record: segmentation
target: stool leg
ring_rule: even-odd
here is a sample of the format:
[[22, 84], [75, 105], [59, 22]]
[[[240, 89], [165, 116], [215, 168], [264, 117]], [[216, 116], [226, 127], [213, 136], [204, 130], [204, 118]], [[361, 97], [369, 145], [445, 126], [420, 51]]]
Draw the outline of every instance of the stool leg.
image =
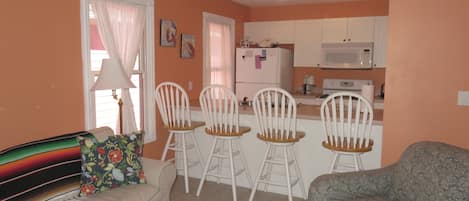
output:
[[169, 130], [169, 135], [165, 146], [163, 154], [161, 160], [164, 161], [166, 160], [167, 153], [173, 137], [174, 133], [170, 131]]
[[197, 141], [194, 135], [195, 135], [195, 133], [193, 129], [191, 135], [190, 133], [191, 138], [194, 143], [194, 145], [198, 155], [199, 161], [200, 170], [203, 170], [203, 160], [204, 162], [202, 155]]
[[[266, 180], [271, 180], [272, 164], [270, 163], [268, 164], [267, 165], [266, 176]], [[275, 158], [276, 152], [276, 148], [277, 147], [273, 146], [270, 151], [268, 158], [270, 160], [276, 159]], [[269, 184], [265, 183], [264, 186], [264, 192], [267, 192], [268, 190]]]
[[290, 174], [290, 169], [289, 165], [288, 160], [287, 146], [284, 146], [283, 149], [284, 160], [285, 166], [286, 178], [287, 182], [288, 194], [288, 200], [291, 201], [292, 201], [292, 190]]
[[211, 148], [207, 161], [205, 165], [205, 168], [201, 179], [198, 187], [197, 194], [196, 192], [197, 197], [199, 196], [203, 185], [205, 180], [213, 158], [213, 156], [217, 142], [217, 138], [215, 137], [213, 140]]
[[330, 168], [329, 173], [333, 173], [335, 171], [336, 163], [338, 158], [338, 154], [337, 152], [333, 152], [334, 154], [334, 155]]
[[[218, 176], [216, 177], [217, 181], [217, 184], [220, 184], [221, 181], [219, 176], [222, 174], [223, 162], [224, 159], [222, 158], [218, 158], [218, 162], [217, 173]], [[220, 141], [218, 149], [218, 154], [222, 154], [224, 152], [225, 146], [224, 148], [225, 144], [225, 140], [222, 138], [219, 139]]]
[[232, 186], [233, 200], [236, 201], [237, 201], [236, 186], [236, 180], [235, 169], [233, 155], [232, 140], [228, 140], [228, 144], [229, 154], [230, 164], [231, 176]]
[[294, 161], [296, 174], [298, 178], [299, 186], [304, 199], [305, 200], [307, 199], [306, 195], [305, 188], [302, 175], [301, 170], [299, 166], [298, 159], [297, 161], [296, 155], [294, 151], [294, 147], [292, 146], [290, 150], [290, 155], [292, 155]]
[[188, 172], [188, 167], [187, 154], [185, 138], [185, 134], [182, 134], [182, 143], [183, 149], [182, 147], [183, 155], [183, 160], [184, 172], [185, 188], [185, 192], [188, 193], [189, 193], [189, 189]]
[[264, 168], [266, 159], [267, 159], [269, 152], [271, 148], [271, 144], [269, 143], [264, 157], [262, 162], [257, 176], [252, 189], [250, 196], [249, 201], [253, 201], [254, 196], [257, 189], [257, 187], [259, 180]]
[[252, 180], [250, 173], [250, 172], [247, 161], [246, 160], [244, 152], [239, 138], [238, 139], [238, 149], [240, 150], [241, 158], [241, 162], [242, 162], [245, 169], [245, 175], [246, 175], [249, 186], [249, 188], [252, 188], [253, 185]]

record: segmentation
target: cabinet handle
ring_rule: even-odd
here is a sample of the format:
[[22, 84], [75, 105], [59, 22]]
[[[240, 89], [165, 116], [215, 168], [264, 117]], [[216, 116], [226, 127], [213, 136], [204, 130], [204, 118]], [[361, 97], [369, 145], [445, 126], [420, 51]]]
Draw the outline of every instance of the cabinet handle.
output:
[[351, 41], [350, 37], [348, 40], [349, 41]]
[[346, 39], [344, 39], [343, 42], [346, 42]]
[[317, 67], [321, 66], [319, 65], [321, 64], [317, 64]]

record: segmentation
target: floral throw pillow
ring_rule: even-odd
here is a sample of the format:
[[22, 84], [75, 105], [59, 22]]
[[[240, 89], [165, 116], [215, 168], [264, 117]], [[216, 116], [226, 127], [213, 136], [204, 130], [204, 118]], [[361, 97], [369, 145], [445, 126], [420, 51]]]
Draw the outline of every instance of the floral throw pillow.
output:
[[142, 134], [138, 133], [134, 133], [129, 135], [120, 135], [110, 136], [102, 142], [98, 142], [95, 138], [90, 138], [78, 137], [81, 152], [82, 168], [80, 196], [84, 196], [103, 191], [124, 185], [133, 184], [139, 184], [146, 183], [142, 166], [141, 155], [142, 157]]

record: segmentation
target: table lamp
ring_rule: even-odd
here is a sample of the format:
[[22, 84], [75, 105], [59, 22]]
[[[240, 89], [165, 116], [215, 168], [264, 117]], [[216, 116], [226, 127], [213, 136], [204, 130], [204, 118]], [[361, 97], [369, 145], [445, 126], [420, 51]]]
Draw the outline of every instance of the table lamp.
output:
[[119, 61], [114, 59], [102, 59], [102, 67], [98, 77], [95, 83], [91, 89], [92, 91], [101, 90], [107, 90], [111, 89], [113, 98], [116, 100], [119, 106], [119, 123], [120, 133], [124, 132], [123, 131], [122, 108], [123, 103], [121, 98], [117, 98], [116, 89], [120, 89], [135, 88], [135, 86], [130, 80], [127, 76]]

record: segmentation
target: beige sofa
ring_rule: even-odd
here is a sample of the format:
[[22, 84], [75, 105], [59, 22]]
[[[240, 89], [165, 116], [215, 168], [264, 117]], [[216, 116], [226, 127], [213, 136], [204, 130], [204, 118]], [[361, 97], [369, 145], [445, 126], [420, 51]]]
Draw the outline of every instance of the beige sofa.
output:
[[[78, 198], [78, 200], [95, 201], [165, 201], [169, 201], [171, 188], [176, 178], [176, 169], [173, 163], [164, 162], [147, 158], [143, 158], [143, 166], [147, 183], [147, 184], [130, 185], [112, 189], [112, 190], [95, 194], [87, 197]], [[93, 129], [89, 131], [99, 140], [104, 138], [110, 135], [114, 135], [113, 131], [108, 127], [100, 127], [102, 128]]]

